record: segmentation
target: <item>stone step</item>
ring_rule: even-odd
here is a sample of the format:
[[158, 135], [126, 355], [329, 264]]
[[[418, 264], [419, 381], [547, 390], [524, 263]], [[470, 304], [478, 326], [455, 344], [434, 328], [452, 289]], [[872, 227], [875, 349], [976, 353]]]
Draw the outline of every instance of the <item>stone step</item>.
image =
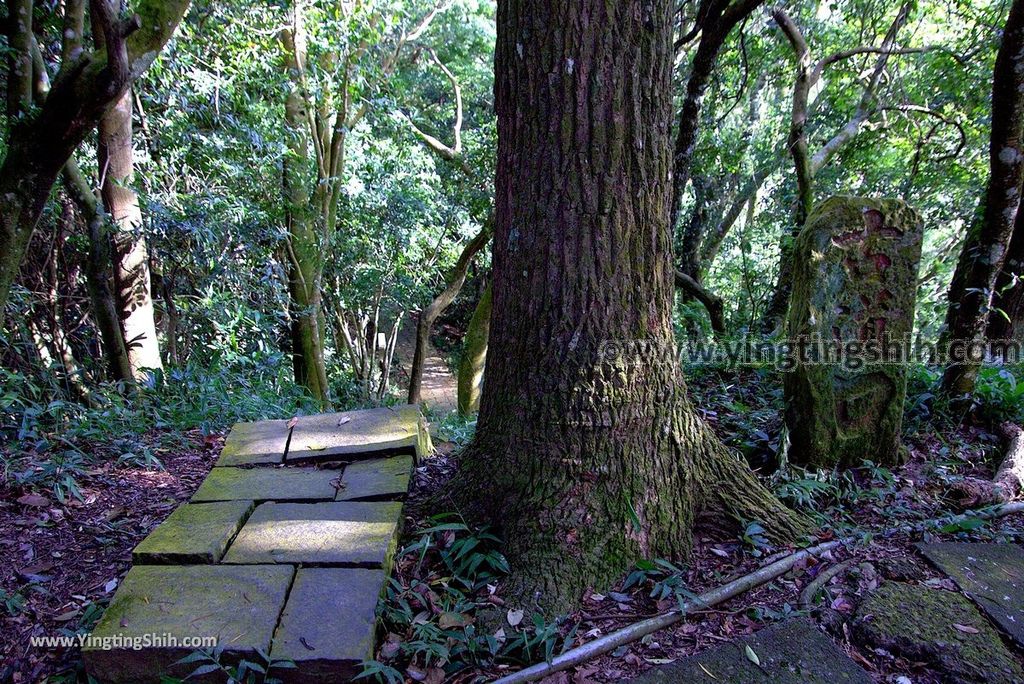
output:
[[843, 652], [809, 620], [798, 617], [766, 628], [749, 637], [725, 644], [683, 659], [676, 663], [655, 668], [633, 681], [639, 684], [675, 683], [682, 684], [845, 684], [870, 684], [872, 680], [866, 672]]
[[996, 624], [1020, 647], [1024, 647], [1024, 570], [1024, 550], [1020, 545], [1005, 543], [971, 543], [950, 542], [946, 543], [918, 544], [918, 548], [935, 567], [952, 578], [989, 618]]
[[223, 558], [225, 564], [291, 563], [306, 566], [329, 566], [379, 568], [389, 567], [397, 540], [398, 523], [403, 504], [396, 502], [365, 503], [349, 502], [325, 502], [316, 504], [268, 503], [259, 506], [245, 524]]
[[[264, 665], [260, 652], [275, 660], [293, 660], [295, 668], [275, 668], [270, 676], [288, 682], [344, 682], [361, 672], [360, 663], [372, 656], [376, 626], [375, 607], [389, 575], [397, 541], [404, 500], [415, 461], [431, 447], [425, 425], [415, 407], [399, 407], [299, 418], [291, 428], [288, 420], [235, 425], [219, 461], [188, 503], [181, 505], [134, 550], [132, 567], [82, 651], [87, 670], [98, 682], [129, 683], [159, 682], [164, 675], [184, 678], [204, 663], [174, 663], [198, 650], [213, 651], [210, 641], [197, 644], [192, 639], [214, 640], [222, 648], [221, 663], [229, 666], [244, 659]], [[191, 681], [225, 681], [222, 674], [212, 673]], [[331, 470], [309, 466], [315, 462], [332, 463]]]

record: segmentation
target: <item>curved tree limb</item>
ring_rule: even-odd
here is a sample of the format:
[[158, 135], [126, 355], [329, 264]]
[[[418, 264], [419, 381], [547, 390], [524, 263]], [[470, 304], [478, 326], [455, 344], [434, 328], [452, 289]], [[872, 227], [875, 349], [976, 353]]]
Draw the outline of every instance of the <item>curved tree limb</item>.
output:
[[467, 243], [447, 278], [446, 286], [421, 313], [418, 320], [416, 342], [411, 368], [408, 400], [408, 404], [418, 404], [420, 400], [423, 370], [431, 329], [438, 316], [453, 302], [463, 286], [470, 265], [476, 256], [490, 240], [492, 233], [491, 221], [488, 221], [476, 236]]
[[712, 328], [716, 335], [721, 335], [725, 333], [726, 329], [724, 321], [724, 303], [722, 299], [707, 290], [696, 280], [680, 270], [675, 270], [675, 282], [676, 286], [700, 301], [704, 305], [708, 312]]

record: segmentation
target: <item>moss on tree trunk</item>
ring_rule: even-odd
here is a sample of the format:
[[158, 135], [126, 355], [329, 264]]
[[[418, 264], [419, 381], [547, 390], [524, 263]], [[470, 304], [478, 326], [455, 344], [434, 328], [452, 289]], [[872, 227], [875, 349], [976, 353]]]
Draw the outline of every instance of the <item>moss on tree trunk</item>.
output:
[[465, 455], [455, 493], [466, 508], [503, 529], [512, 571], [508, 595], [521, 604], [555, 612], [573, 606], [588, 586], [607, 587], [639, 558], [682, 557], [690, 550], [693, 524], [701, 511], [762, 521], [777, 539], [795, 536], [804, 528], [706, 428], [687, 399], [672, 332], [673, 272], [669, 226], [672, 39], [672, 5], [667, 0], [608, 3], [591, 0], [555, 0], [545, 3], [511, 0], [499, 4], [495, 86], [499, 128], [492, 328], [477, 436]]

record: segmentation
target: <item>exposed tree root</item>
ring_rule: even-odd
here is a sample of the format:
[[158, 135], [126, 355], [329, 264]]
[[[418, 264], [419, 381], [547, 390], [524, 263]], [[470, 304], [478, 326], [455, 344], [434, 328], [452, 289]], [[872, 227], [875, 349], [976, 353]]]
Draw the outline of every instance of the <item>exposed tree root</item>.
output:
[[988, 481], [977, 478], [965, 478], [957, 482], [950, 488], [949, 495], [956, 505], [962, 508], [990, 505], [1010, 502], [1020, 497], [1024, 489], [1024, 430], [1012, 423], [1004, 423], [1001, 427], [1001, 431], [1007, 442], [1006, 454], [992, 481]]

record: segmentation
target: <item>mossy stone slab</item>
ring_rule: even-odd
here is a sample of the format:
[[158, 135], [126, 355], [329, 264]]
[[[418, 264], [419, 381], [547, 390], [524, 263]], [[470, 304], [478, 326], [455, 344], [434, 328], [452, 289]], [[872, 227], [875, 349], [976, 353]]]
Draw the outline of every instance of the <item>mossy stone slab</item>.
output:
[[215, 638], [224, 651], [223, 662], [256, 657], [256, 649], [268, 650], [293, 577], [294, 569], [290, 566], [136, 566], [130, 570], [82, 651], [88, 673], [101, 682], [141, 684], [160, 681], [162, 674], [183, 678], [197, 668], [196, 664], [172, 665], [178, 660], [199, 649], [194, 645], [183, 646], [187, 639]]
[[918, 544], [918, 548], [937, 568], [951, 577], [991, 619], [1003, 629], [1019, 646], [1024, 647], [1024, 549], [1015, 544], [977, 543], [953, 543]]
[[395, 500], [403, 498], [407, 492], [414, 461], [411, 456], [395, 456], [389, 458], [355, 462], [345, 467], [337, 497], [338, 501], [370, 501]]
[[403, 504], [395, 502], [331, 502], [314, 504], [270, 503], [258, 506], [230, 546], [223, 559], [224, 563], [243, 564], [288, 563], [317, 566], [380, 568], [389, 570], [397, 539], [398, 523]]
[[[810, 621], [805, 619], [793, 619], [764, 629], [748, 638], [713, 648], [670, 665], [655, 668], [634, 681], [646, 684], [664, 683], [693, 684], [832, 684], [870, 684], [872, 680], [865, 671], [846, 655]], [[748, 645], [760, 662], [760, 667], [752, 662], [744, 650]]]
[[336, 497], [339, 472], [309, 468], [243, 468], [221, 467], [213, 469], [190, 500], [194, 503], [200, 502], [250, 500], [258, 502], [273, 501], [313, 501], [332, 500]]
[[410, 405], [299, 417], [293, 429], [287, 457], [287, 462], [313, 462], [339, 460], [355, 460], [382, 456], [409, 455], [417, 458], [430, 452], [430, 439], [422, 416], [417, 407]]
[[978, 610], [971, 601], [960, 593], [927, 588], [919, 585], [888, 583], [871, 593], [859, 606], [855, 626], [859, 638], [872, 646], [882, 648], [909, 659], [927, 663], [943, 672], [943, 681], [954, 684], [972, 682], [999, 683], [1024, 681], [1024, 673], [1019, 662], [1003, 642], [999, 633]]
[[236, 423], [229, 433], [217, 462], [217, 466], [280, 464], [284, 460], [290, 432], [287, 420], [268, 420], [266, 421]]
[[289, 684], [346, 681], [357, 676], [362, 670], [361, 662], [372, 659], [375, 640], [376, 619], [375, 608], [386, 578], [383, 570], [336, 568], [301, 568], [298, 572], [274, 638], [271, 654], [272, 660], [292, 660], [297, 667], [279, 674]]
[[231, 540], [242, 526], [254, 507], [254, 502], [246, 500], [192, 504], [185, 504], [179, 507], [133, 550], [132, 563], [139, 565], [158, 565], [175, 564], [180, 565], [211, 564], [219, 561]]

